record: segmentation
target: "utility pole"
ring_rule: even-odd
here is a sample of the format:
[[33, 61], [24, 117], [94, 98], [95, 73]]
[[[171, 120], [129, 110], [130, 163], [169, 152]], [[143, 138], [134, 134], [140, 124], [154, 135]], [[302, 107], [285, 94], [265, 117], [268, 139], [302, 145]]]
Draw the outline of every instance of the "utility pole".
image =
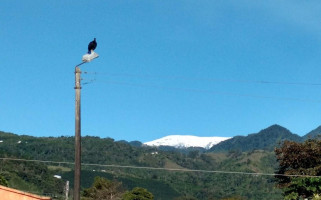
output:
[[81, 164], [81, 97], [81, 71], [80, 69], [77, 65], [75, 68], [75, 95], [75, 159], [74, 180], [74, 200], [80, 200], [80, 184]]
[[69, 181], [66, 181], [65, 192], [65, 200], [68, 200], [69, 188]]
[[81, 65], [90, 62], [94, 59], [99, 57], [99, 55], [92, 50], [90, 54], [85, 54], [82, 59], [83, 62], [79, 64], [75, 67], [75, 88], [74, 86], [75, 92], [75, 157], [74, 178], [74, 200], [80, 200], [80, 190], [81, 168], [81, 71], [79, 67]]

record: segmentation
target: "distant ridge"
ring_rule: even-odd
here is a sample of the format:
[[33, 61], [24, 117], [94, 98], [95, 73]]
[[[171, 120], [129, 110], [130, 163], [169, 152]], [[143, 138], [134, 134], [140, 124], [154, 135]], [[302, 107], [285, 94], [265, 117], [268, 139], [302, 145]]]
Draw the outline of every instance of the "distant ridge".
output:
[[209, 151], [227, 151], [234, 150], [245, 151], [249, 151], [258, 149], [265, 150], [272, 150], [276, 147], [283, 141], [288, 140], [298, 142], [302, 142], [303, 138], [297, 135], [292, 133], [287, 129], [279, 125], [273, 125], [259, 132], [258, 133], [250, 134], [247, 136], [236, 136], [230, 139], [224, 141], [212, 147]]
[[304, 136], [303, 135], [304, 140], [316, 138], [317, 136], [321, 135], [321, 126], [318, 127], [310, 132]]
[[177, 148], [178, 148], [201, 147], [206, 149], [210, 149], [213, 146], [225, 140], [230, 139], [230, 137], [201, 137], [189, 135], [172, 135], [148, 142], [143, 143], [149, 146], [169, 146]]
[[[185, 152], [194, 151], [207, 152], [205, 151], [214, 152], [221, 152], [235, 150], [243, 151], [262, 150], [266, 150], [271, 151], [283, 141], [288, 140], [298, 142], [302, 142], [308, 139], [313, 139], [320, 135], [321, 135], [321, 125], [301, 137], [285, 128], [279, 125], [275, 124], [256, 133], [250, 134], [246, 136], [236, 136], [232, 138], [228, 137], [201, 137], [189, 135], [170, 135], [144, 144], [139, 141], [133, 141], [129, 142], [125, 140], [118, 141], [117, 143], [122, 143], [129, 144], [130, 146], [139, 148], [146, 146], [151, 146], [158, 147], [159, 150]], [[0, 131], [0, 148], [9, 142], [12, 143], [13, 139], [15, 144], [20, 141], [28, 142], [36, 140], [55, 140], [61, 138], [68, 138], [73, 136], [49, 137], [39, 137], [24, 135], [18, 135], [11, 133]], [[111, 137], [103, 139], [109, 141], [109, 139], [114, 141]]]

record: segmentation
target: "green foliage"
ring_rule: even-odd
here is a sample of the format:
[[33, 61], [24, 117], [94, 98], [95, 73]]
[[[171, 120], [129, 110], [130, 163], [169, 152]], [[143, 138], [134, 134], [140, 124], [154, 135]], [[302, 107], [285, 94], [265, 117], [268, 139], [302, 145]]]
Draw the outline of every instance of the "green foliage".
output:
[[[219, 199], [237, 196], [243, 197], [248, 200], [255, 199], [281, 199], [281, 193], [279, 189], [274, 188], [274, 183], [272, 177], [208, 173], [171, 171], [140, 169], [132, 169], [113, 167], [114, 168], [82, 165], [81, 182], [83, 188], [91, 187], [95, 176], [99, 176], [114, 180], [121, 181], [124, 189], [129, 190], [135, 187], [141, 187], [145, 188], [153, 194], [155, 199], [160, 200], [165, 200], [174, 199], [180, 197], [185, 198], [202, 200]], [[127, 143], [121, 142], [116, 142], [112, 139], [108, 138], [91, 137], [87, 136], [82, 138], [82, 162], [106, 165], [128, 165], [160, 168], [195, 169], [218, 171], [262, 172], [273, 173], [275, 169], [276, 160], [273, 152], [261, 151], [253, 151], [245, 152], [232, 150], [228, 153], [205, 153], [198, 149], [190, 149], [186, 152], [168, 151], [162, 151], [153, 147], [134, 147]], [[0, 145], [0, 155], [3, 157], [10, 157], [45, 160], [73, 162], [74, 152], [74, 137], [43, 138], [39, 138], [27, 136], [19, 136], [12, 134], [2, 134], [0, 131], [0, 140], [4, 140]], [[37, 190], [41, 195], [45, 189], [41, 188], [43, 184], [34, 184], [35, 180], [34, 174], [41, 174], [41, 167], [37, 172], [17, 173], [10, 172], [9, 178], [13, 176], [15, 180], [23, 180], [15, 188], [23, 187], [27, 189], [24, 191]], [[62, 164], [58, 167], [52, 166], [50, 168], [56, 170], [56, 174], [62, 175], [64, 180], [69, 180], [71, 188], [73, 187], [73, 173], [72, 169], [73, 165]], [[59, 184], [52, 186], [53, 182], [49, 181], [52, 187], [46, 186], [52, 191], [55, 187], [60, 188]], [[3, 169], [6, 172], [17, 167], [13, 166], [8, 169]], [[44, 174], [51, 172], [45, 168]], [[11, 178], [8, 185], [12, 184], [13, 177]], [[30, 188], [25, 187], [28, 182]], [[24, 171], [22, 167], [17, 169]], [[14, 163], [19, 165], [19, 162]]]
[[198, 200], [196, 198], [192, 197], [187, 197], [183, 196], [181, 197], [176, 198], [173, 200]]
[[189, 196], [180, 196], [180, 197], [173, 199], [176, 200], [198, 200], [196, 198]]
[[[153, 193], [156, 199], [163, 200], [173, 199], [179, 195], [179, 193], [173, 189], [174, 188], [167, 184], [161, 180], [154, 179], [146, 176], [146, 172], [144, 177], [142, 174], [141, 176], [139, 171], [132, 171], [134, 170], [129, 171], [123, 170], [115, 175], [115, 171], [107, 172], [101, 172], [89, 170], [81, 170], [81, 183], [82, 187], [86, 188], [91, 187], [93, 179], [97, 176], [105, 178], [111, 180], [117, 180], [122, 183], [122, 187], [127, 190], [130, 190], [135, 187], [142, 187]], [[71, 181], [70, 186], [72, 189], [73, 185], [73, 180], [74, 171], [64, 172], [60, 175]], [[135, 177], [132, 176], [135, 175]]]
[[307, 134], [304, 136], [303, 135], [304, 140], [313, 139], [314, 139], [318, 138], [321, 134], [321, 126], [320, 126], [315, 129], [311, 131]]
[[96, 177], [93, 184], [90, 188], [84, 190], [83, 193], [83, 200], [102, 200], [100, 199], [109, 200], [118, 200], [121, 198], [123, 191], [121, 183], [116, 181], [111, 181], [102, 177]]
[[153, 194], [148, 191], [147, 189], [138, 187], [136, 187], [130, 191], [126, 192], [123, 197], [122, 199], [125, 200], [153, 200], [154, 198]]
[[26, 191], [37, 194], [48, 194], [58, 196], [63, 194], [64, 181], [54, 178], [54, 172], [48, 170], [46, 165], [33, 162], [10, 161], [4, 160], [0, 160], [0, 168], [1, 174], [7, 181], [7, 186], [21, 190]]
[[221, 199], [222, 200], [245, 200], [245, 198], [238, 196], [232, 196], [234, 197], [230, 197]]
[[148, 191], [147, 189], [139, 187], [136, 187], [130, 191], [124, 192], [124, 190], [121, 183], [117, 181], [111, 181], [102, 177], [95, 177], [94, 183], [93, 184], [90, 188], [86, 189], [83, 191], [82, 200], [118, 200], [122, 199], [123, 200], [153, 200], [154, 198], [153, 194]]
[[[290, 141], [285, 141], [281, 147], [275, 150], [276, 155], [279, 162], [278, 174], [294, 175], [319, 176], [321, 175], [321, 140], [312, 139], [306, 141], [303, 143], [298, 143]], [[278, 182], [278, 186], [284, 190], [284, 195], [286, 199], [297, 199], [298, 197], [307, 198], [312, 198], [316, 196], [321, 194], [321, 178], [315, 177], [298, 177], [280, 176], [276, 176]]]
[[0, 175], [0, 185], [7, 186], [8, 186], [8, 182], [4, 177]]
[[230, 139], [222, 142], [212, 147], [210, 151], [219, 152], [225, 152], [233, 150], [239, 150], [243, 152], [245, 151], [260, 150], [265, 150], [272, 151], [281, 142], [285, 140], [289, 140], [299, 142], [303, 141], [303, 138], [297, 135], [292, 133], [285, 128], [278, 125], [274, 125], [260, 131], [259, 133], [251, 134], [247, 136], [237, 136]]
[[285, 189], [285, 197], [288, 199], [297, 199], [299, 196], [304, 197], [308, 197], [312, 198], [312, 197], [317, 195], [320, 194], [321, 188], [321, 178], [292, 178], [291, 185], [290, 187], [286, 188]]

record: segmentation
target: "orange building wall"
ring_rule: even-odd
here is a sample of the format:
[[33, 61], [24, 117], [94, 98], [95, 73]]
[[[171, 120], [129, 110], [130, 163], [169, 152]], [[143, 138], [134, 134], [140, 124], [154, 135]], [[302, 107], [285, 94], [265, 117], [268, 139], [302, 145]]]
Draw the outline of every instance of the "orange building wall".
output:
[[51, 198], [49, 197], [43, 197], [28, 193], [17, 190], [11, 188], [5, 187], [0, 185], [0, 200], [51, 200]]

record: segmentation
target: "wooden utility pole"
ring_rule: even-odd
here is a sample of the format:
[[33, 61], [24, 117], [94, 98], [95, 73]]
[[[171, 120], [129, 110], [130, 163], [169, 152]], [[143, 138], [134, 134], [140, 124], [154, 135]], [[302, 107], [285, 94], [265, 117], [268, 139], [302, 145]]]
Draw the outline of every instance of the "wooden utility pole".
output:
[[69, 181], [66, 181], [65, 192], [65, 200], [68, 200], [69, 188]]
[[81, 160], [81, 97], [81, 71], [80, 69], [77, 65], [75, 68], [75, 96], [76, 94], [75, 101], [75, 157], [74, 186], [74, 200], [80, 200], [80, 190]]

